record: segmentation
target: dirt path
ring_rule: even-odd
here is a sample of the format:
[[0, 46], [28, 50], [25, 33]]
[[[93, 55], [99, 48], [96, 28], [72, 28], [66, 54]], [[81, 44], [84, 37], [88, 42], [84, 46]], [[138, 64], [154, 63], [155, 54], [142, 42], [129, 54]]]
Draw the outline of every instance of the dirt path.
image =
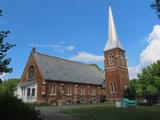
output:
[[67, 106], [62, 106], [56, 107], [49, 106], [45, 107], [42, 107], [38, 108], [40, 111], [42, 115], [43, 119], [44, 120], [78, 120], [74, 118], [73, 118], [70, 116], [66, 115], [61, 112], [62, 109], [67, 109]]

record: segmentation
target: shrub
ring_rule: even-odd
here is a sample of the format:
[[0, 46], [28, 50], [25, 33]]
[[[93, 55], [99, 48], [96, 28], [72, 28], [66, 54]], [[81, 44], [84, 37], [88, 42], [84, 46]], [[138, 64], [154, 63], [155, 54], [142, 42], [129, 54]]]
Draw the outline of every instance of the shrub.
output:
[[135, 95], [136, 95], [135, 89], [131, 87], [127, 87], [124, 91], [124, 96], [122, 97], [126, 98], [131, 99], [129, 100], [135, 99]]
[[1, 115], [0, 117], [7, 120], [7, 119], [10, 120], [8, 119], [17, 120], [40, 120], [40, 115], [39, 111], [35, 110], [36, 109], [32, 106], [30, 106], [22, 102], [22, 100], [20, 100], [17, 98], [8, 94], [4, 94], [0, 93], [0, 115]]

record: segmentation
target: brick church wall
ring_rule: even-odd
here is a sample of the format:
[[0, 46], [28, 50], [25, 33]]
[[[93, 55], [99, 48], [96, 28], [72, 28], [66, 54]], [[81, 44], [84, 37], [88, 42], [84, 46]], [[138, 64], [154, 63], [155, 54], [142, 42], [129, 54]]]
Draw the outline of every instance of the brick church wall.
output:
[[[57, 104], [55, 105], [62, 104], [66, 104], [83, 103], [94, 103], [94, 102], [96, 103], [100, 101], [101, 90], [101, 86], [97, 85], [78, 84], [78, 83], [61, 82], [57, 81], [47, 81], [47, 82], [46, 86], [47, 85], [46, 89], [47, 87], [48, 102], [50, 102], [52, 104]], [[56, 95], [52, 95], [48, 94], [50, 93], [50, 87], [48, 87], [52, 84], [54, 84], [56, 87]], [[72, 93], [68, 94], [68, 86], [72, 87], [71, 88], [71, 92]], [[95, 94], [93, 94], [93, 91], [95, 91]], [[83, 89], [83, 92], [80, 91]]]
[[[121, 99], [123, 96], [124, 88], [129, 85], [128, 70], [127, 63], [125, 57], [125, 51], [122, 50], [118, 48], [114, 48], [116, 49], [112, 49], [104, 52], [104, 57], [105, 57], [104, 61], [105, 69], [105, 73], [106, 81], [105, 79], [106, 89], [106, 96], [109, 101], [115, 100], [114, 101]], [[112, 54], [113, 54], [114, 58], [114, 64], [109, 64], [109, 55]], [[111, 92], [111, 84], [115, 84], [115, 85], [116, 92]], [[122, 60], [124, 60], [121, 64], [120, 58], [120, 55], [122, 55], [124, 59]]]
[[[35, 78], [34, 78], [37, 82], [37, 103], [49, 103], [57, 105], [60, 104], [78, 103], [88, 103], [99, 102], [101, 93], [101, 85], [93, 85], [77, 83], [67, 82], [63, 82], [52, 80], [43, 80], [43, 78], [41, 74], [41, 72], [38, 67], [35, 61], [34, 56], [33, 54], [35, 53], [34, 49], [33, 49], [31, 54], [26, 65], [24, 72], [22, 75], [20, 83], [21, 82], [27, 82], [28, 80], [28, 70], [31, 65], [33, 65], [35, 69]], [[50, 95], [50, 86], [51, 84], [55, 84], [56, 86], [56, 95]], [[67, 94], [67, 87], [70, 86], [71, 86], [72, 90], [71, 91], [72, 94]], [[85, 90], [85, 94], [83, 95], [79, 94], [81, 93], [81, 89], [83, 89]], [[92, 95], [92, 91], [95, 91], [95, 95]], [[64, 91], [63, 95], [62, 93], [62, 86], [64, 90]], [[75, 93], [75, 86], [77, 89], [77, 93]], [[77, 100], [75, 102], [75, 96]]]

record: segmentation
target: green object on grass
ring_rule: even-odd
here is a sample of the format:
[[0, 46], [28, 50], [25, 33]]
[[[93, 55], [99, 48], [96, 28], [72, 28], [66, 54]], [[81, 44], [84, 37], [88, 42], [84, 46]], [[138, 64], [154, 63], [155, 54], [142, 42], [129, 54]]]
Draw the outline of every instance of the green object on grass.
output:
[[133, 107], [138, 105], [138, 101], [136, 100], [130, 100], [126, 98], [123, 98], [121, 102], [122, 107]]

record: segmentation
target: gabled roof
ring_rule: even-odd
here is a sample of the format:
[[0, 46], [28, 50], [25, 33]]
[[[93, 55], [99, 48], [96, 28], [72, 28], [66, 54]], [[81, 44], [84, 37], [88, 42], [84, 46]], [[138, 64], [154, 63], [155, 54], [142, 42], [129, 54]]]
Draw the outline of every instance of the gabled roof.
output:
[[40, 70], [43, 77], [46, 80], [60, 81], [67, 82], [81, 83], [88, 84], [102, 85], [103, 83], [103, 76], [102, 72], [95, 67], [87, 64], [84, 64], [68, 60], [47, 55], [46, 55], [39, 53], [35, 53], [33, 54], [37, 65]]
[[116, 26], [115, 25], [113, 16], [111, 6], [109, 6], [109, 17], [108, 32], [108, 40], [106, 45], [105, 46], [104, 51], [105, 51], [115, 48], [119, 48], [123, 50], [124, 50], [123, 46], [121, 44], [117, 33]]

